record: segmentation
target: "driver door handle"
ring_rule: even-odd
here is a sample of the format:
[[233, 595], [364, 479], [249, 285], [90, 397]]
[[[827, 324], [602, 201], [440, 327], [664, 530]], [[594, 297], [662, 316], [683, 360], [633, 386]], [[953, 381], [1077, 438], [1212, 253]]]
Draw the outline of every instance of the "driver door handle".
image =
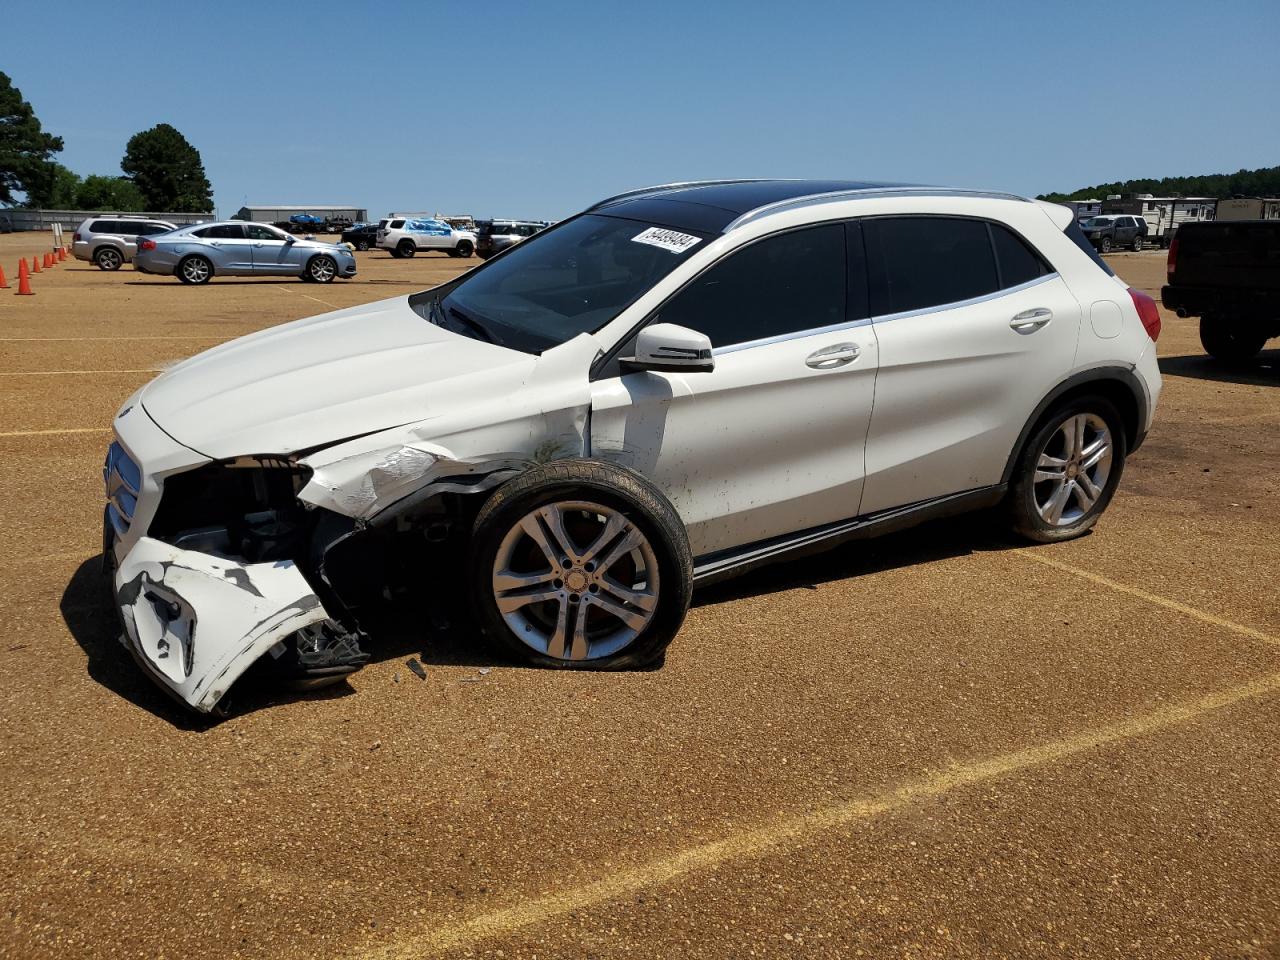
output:
[[1053, 316], [1052, 311], [1046, 308], [1037, 308], [1018, 313], [1010, 321], [1010, 328], [1021, 334], [1027, 334], [1037, 331], [1050, 322]]
[[805, 362], [810, 368], [822, 370], [843, 366], [857, 359], [860, 353], [860, 349], [855, 343], [839, 343], [816, 351], [808, 356]]

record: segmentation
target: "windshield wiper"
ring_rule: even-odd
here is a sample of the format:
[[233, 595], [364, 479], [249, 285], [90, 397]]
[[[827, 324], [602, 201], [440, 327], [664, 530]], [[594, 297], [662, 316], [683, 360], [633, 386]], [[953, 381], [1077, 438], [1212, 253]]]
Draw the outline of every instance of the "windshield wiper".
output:
[[448, 314], [473, 331], [482, 339], [496, 345], [498, 342], [490, 332], [479, 322], [463, 313], [456, 308], [451, 306], [448, 310]]

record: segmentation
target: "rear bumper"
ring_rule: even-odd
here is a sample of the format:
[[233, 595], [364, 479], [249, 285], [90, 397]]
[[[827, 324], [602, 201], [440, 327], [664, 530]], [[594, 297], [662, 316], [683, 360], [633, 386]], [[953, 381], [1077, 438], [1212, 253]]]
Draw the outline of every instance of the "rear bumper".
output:
[[1199, 316], [1210, 313], [1221, 313], [1230, 319], [1251, 320], [1280, 318], [1280, 290], [1273, 290], [1175, 285], [1164, 285], [1161, 290], [1161, 302], [1165, 307], [1174, 311], [1180, 316]]

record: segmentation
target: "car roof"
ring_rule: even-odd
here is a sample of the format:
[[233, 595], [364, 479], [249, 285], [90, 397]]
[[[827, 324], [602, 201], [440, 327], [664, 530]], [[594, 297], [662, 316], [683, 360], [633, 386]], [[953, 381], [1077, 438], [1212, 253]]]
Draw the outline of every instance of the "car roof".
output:
[[794, 206], [890, 195], [941, 196], [981, 196], [1026, 202], [1026, 198], [1012, 194], [880, 181], [759, 179], [675, 183], [635, 190], [606, 199], [588, 209], [592, 212], [650, 221], [712, 233], [726, 232], [760, 216]]

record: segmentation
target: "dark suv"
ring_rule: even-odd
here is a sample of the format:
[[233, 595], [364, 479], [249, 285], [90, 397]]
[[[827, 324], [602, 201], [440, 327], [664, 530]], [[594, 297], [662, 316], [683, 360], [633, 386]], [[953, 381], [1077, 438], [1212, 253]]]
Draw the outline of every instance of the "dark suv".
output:
[[376, 246], [378, 225], [375, 223], [352, 225], [341, 233], [341, 242], [350, 244], [360, 251], [366, 251]]
[[546, 228], [548, 224], [542, 221], [493, 220], [478, 222], [476, 252], [483, 259], [487, 259]]
[[1080, 225], [1085, 236], [1095, 248], [1106, 254], [1117, 247], [1127, 247], [1135, 251], [1142, 251], [1149, 231], [1144, 217], [1125, 215], [1100, 215], [1083, 220]]

